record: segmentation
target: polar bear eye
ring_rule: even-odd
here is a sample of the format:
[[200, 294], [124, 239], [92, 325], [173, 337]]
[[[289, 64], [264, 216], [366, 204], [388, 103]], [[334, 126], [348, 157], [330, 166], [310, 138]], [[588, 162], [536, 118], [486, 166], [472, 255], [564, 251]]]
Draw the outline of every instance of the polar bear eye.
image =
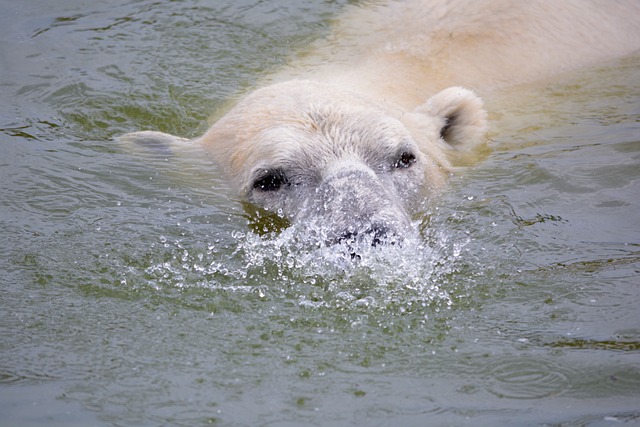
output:
[[273, 169], [271, 170], [264, 170], [262, 175], [257, 179], [253, 182], [253, 188], [263, 191], [277, 191], [282, 187], [289, 184], [288, 180], [284, 172], [280, 169]]
[[407, 151], [403, 151], [400, 155], [395, 162], [394, 165], [395, 168], [408, 168], [416, 162], [416, 156], [412, 153]]

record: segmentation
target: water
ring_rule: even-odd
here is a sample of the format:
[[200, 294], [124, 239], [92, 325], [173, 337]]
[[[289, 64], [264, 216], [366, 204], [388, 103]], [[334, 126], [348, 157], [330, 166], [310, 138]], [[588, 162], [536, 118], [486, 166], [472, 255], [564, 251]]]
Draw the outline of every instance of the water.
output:
[[165, 2], [107, 0], [96, 2], [7, 2], [3, 7], [0, 53], [0, 224], [3, 244], [0, 250], [0, 424], [4, 426], [57, 425], [139, 426], [144, 425], [538, 425], [587, 426], [632, 425], [640, 421], [639, 207], [640, 193], [640, 59], [637, 55], [516, 89], [490, 99], [492, 151], [482, 163], [458, 170], [447, 193], [415, 219], [423, 238], [400, 247], [373, 248], [354, 263], [342, 252], [306, 246], [291, 228], [272, 236], [261, 229], [278, 230], [282, 225], [246, 212], [213, 164], [203, 157], [141, 159], [111, 141], [115, 135], [145, 127], [191, 137], [205, 129], [210, 114], [321, 34], [346, 2]]

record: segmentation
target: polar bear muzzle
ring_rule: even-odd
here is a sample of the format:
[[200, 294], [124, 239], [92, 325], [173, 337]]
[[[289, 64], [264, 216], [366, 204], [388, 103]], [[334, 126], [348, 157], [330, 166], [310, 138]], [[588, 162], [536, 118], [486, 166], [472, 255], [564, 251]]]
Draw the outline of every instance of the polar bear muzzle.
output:
[[[322, 180], [313, 193], [303, 202], [294, 222], [309, 224], [324, 244], [368, 244], [375, 246], [385, 243], [396, 243], [402, 241], [407, 233], [414, 232], [409, 215], [402, 203], [375, 172], [362, 163], [346, 161], [334, 166]], [[416, 161], [409, 153], [402, 157], [406, 163], [405, 167]]]

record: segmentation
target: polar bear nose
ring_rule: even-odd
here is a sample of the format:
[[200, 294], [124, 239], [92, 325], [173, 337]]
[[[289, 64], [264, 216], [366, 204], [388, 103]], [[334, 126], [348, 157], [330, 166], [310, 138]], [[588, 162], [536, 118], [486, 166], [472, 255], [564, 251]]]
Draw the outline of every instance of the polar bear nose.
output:
[[345, 231], [338, 240], [340, 244], [344, 243], [348, 245], [351, 245], [361, 240], [367, 240], [373, 247], [389, 242], [394, 243], [399, 241], [400, 238], [395, 231], [384, 225], [380, 224], [371, 224], [368, 228], [361, 232], [354, 230]]

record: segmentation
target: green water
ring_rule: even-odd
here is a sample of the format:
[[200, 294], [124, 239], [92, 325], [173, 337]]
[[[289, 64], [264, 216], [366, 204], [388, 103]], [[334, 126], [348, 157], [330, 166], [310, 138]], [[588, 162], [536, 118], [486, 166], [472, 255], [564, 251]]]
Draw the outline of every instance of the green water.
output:
[[640, 56], [633, 56], [514, 90], [489, 101], [492, 153], [480, 164], [457, 171], [445, 196], [416, 219], [423, 231], [423, 241], [400, 248], [375, 248], [354, 266], [330, 251], [315, 252], [296, 246], [288, 234], [264, 238], [252, 234], [251, 219], [207, 158], [141, 158], [114, 143], [113, 136], [140, 129], [154, 129], [189, 137], [202, 133], [211, 114], [328, 29], [329, 21], [347, 2], [172, 1], [28, 1], [4, 3], [0, 24], [0, 288], [0, 426], [147, 426], [248, 425], [494, 426], [501, 425], [603, 426], [640, 423]]

